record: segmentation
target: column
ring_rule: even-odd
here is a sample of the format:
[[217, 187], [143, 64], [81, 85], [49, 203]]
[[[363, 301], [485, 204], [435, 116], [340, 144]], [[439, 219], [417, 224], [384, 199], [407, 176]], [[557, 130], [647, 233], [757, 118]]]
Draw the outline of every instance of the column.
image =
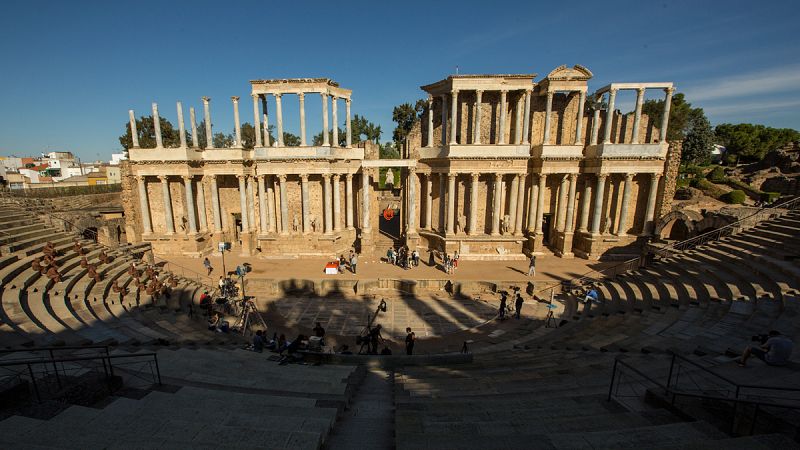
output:
[[476, 90], [476, 96], [475, 111], [473, 136], [473, 144], [481, 144], [481, 118], [482, 114], [481, 110], [482, 100], [482, 90]]
[[631, 144], [639, 144], [639, 139], [642, 110], [645, 92], [645, 88], [638, 88], [637, 92], [634, 121]]
[[538, 192], [537, 199], [536, 215], [536, 219], [535, 234], [543, 234], [543, 223], [544, 205], [544, 201], [546, 185], [546, 174], [539, 174]]
[[572, 172], [569, 176], [569, 190], [567, 204], [566, 218], [564, 226], [564, 231], [568, 233], [572, 233], [575, 229], [574, 222], [574, 215], [576, 195], [577, 180], [578, 174]]
[[201, 177], [200, 181], [196, 184], [197, 188], [197, 209], [199, 221], [199, 226], [200, 230], [204, 231], [208, 231], [208, 225], [207, 221], [205, 196], [203, 179], [205, 177]]
[[345, 99], [346, 111], [346, 147], [349, 148], [352, 146], [352, 142], [351, 119], [351, 102], [350, 98]]
[[354, 230], [353, 221], [354, 212], [353, 209], [353, 190], [352, 188], [353, 174], [349, 173], [346, 176], [345, 194], [346, 196], [345, 200], [346, 212], [346, 230]]
[[452, 98], [451, 109], [451, 121], [450, 144], [453, 145], [457, 144], [457, 138], [459, 130], [458, 119], [457, 115], [458, 113], [458, 90], [453, 90], [451, 93]]
[[591, 228], [591, 233], [594, 235], [599, 235], [603, 211], [604, 195], [607, 174], [597, 174], [597, 182], [593, 212], [593, 218]]
[[212, 212], [214, 223], [214, 228], [215, 232], [223, 232], [222, 226], [218, 187], [217, 180], [217, 175], [210, 175], [211, 185], [212, 208]]
[[196, 149], [199, 148], [199, 138], [197, 130], [197, 126], [195, 110], [193, 107], [190, 107], [191, 135], [192, 133], [192, 147]]
[[617, 89], [612, 88], [609, 93], [608, 107], [606, 113], [606, 121], [604, 131], [603, 144], [607, 144], [611, 143], [611, 134], [613, 121], [614, 117], [615, 103], [615, 98], [617, 93]]
[[299, 108], [300, 120], [300, 146], [307, 146], [306, 139], [306, 133], [305, 112], [305, 108], [304, 93], [298, 93]]
[[521, 174], [517, 175], [518, 180], [519, 178], [516, 200], [516, 213], [514, 227], [514, 235], [521, 236], [523, 232], [524, 201], [525, 183], [525, 174]]
[[255, 216], [255, 193], [254, 182], [255, 180], [253, 176], [247, 176], [247, 200], [248, 222], [251, 231], [257, 230], [257, 224]]
[[267, 229], [267, 211], [265, 203], [265, 176], [262, 175], [257, 178], [258, 190], [259, 218], [259, 232], [264, 233]]
[[515, 113], [516, 118], [515, 125], [514, 142], [516, 145], [520, 145], [522, 141], [522, 95], [517, 99]]
[[439, 209], [439, 222], [438, 226], [440, 231], [444, 233], [446, 225], [446, 194], [447, 184], [445, 178], [445, 174], [439, 172], [438, 176], [439, 180], [439, 192], [440, 196]]
[[468, 225], [468, 235], [477, 235], [477, 213], [478, 193], [479, 173], [471, 173], [470, 194], [470, 203]]
[[586, 232], [588, 228], [589, 211], [591, 207], [591, 203], [592, 187], [587, 179], [585, 182], [584, 192], [582, 196], [582, 203], [580, 216], [579, 223], [579, 232]]
[[181, 102], [177, 102], [176, 106], [177, 108], [177, 114], [179, 129], [180, 148], [186, 148], [186, 141], [185, 122], [184, 122], [182, 106]]
[[239, 112], [239, 106], [238, 102], [240, 97], [236, 96], [232, 96], [231, 99], [233, 104], [234, 112], [234, 125], [235, 139], [234, 146], [241, 149], [242, 145], [241, 130]]
[[331, 174], [323, 174], [323, 194], [324, 216], [324, 232], [328, 234], [332, 233], [332, 212], [331, 189]]
[[585, 101], [586, 93], [583, 91], [579, 91], [579, 101], [577, 119], [576, 128], [576, 132], [575, 145], [581, 145], [583, 141], [582, 137], [583, 129], [583, 122], [585, 105]]
[[544, 124], [543, 145], [549, 145], [551, 142], [551, 128], [552, 112], [553, 92], [549, 91], [546, 94], [546, 111], [545, 120]]
[[332, 147], [339, 147], [338, 126], [338, 99], [335, 95], [331, 97], [332, 117]]
[[665, 93], [664, 108], [660, 132], [660, 142], [666, 142], [667, 138], [667, 133], [671, 103], [672, 98], [674, 91], [674, 87], [670, 87], [665, 89], [664, 88]]
[[335, 173], [332, 177], [333, 187], [333, 231], [341, 231], [341, 222], [340, 189], [340, 175]]
[[[256, 94], [252, 94], [251, 96], [253, 100], [254, 127], [255, 137], [255, 147], [262, 147], [260, 116], [258, 101], [259, 96]], [[263, 222], [261, 225], [263, 231]]]
[[138, 189], [143, 228], [143, 234], [148, 234], [152, 233], [152, 227], [146, 185], [146, 181], [144, 176], [136, 176], [138, 185]]
[[275, 229], [275, 208], [273, 182], [271, 175], [264, 175], [264, 181], [266, 189], [266, 211], [267, 217], [266, 232], [272, 233]]
[[288, 234], [289, 230], [288, 203], [287, 194], [286, 175], [279, 175], [280, 189], [280, 195], [279, 197], [280, 201], [281, 223], [281, 234]]
[[[509, 217], [510, 219], [509, 228], [513, 228], [516, 223], [517, 208], [517, 204], [519, 184], [519, 175], [512, 175], [511, 187], [509, 192], [510, 196], [509, 203]], [[516, 230], [515, 228], [512, 232]]]
[[442, 135], [441, 136], [441, 146], [443, 147], [447, 145], [447, 96], [443, 94], [440, 96], [442, 101], [441, 118], [441, 131]]
[[163, 148], [162, 135], [161, 133], [160, 120], [158, 112], [158, 108], [157, 103], [152, 103], [152, 114], [154, 127], [154, 131], [156, 140], [156, 148]]
[[447, 218], [446, 231], [447, 235], [452, 235], [454, 232], [455, 210], [456, 184], [455, 185], [456, 177], [456, 173], [447, 173], [448, 181], [448, 188], [447, 192], [448, 196], [447, 201]]
[[413, 167], [408, 169], [407, 185], [408, 187], [408, 211], [407, 220], [408, 234], [416, 234], [416, 186], [417, 182], [415, 169]]
[[[308, 182], [309, 174], [301, 174], [301, 199], [302, 221], [302, 233], [309, 233], [311, 229], [309, 213], [309, 197]], [[283, 188], [282, 191], [283, 194]]]
[[539, 192], [538, 179], [536, 175], [533, 175], [531, 179], [531, 186], [529, 199], [528, 214], [528, 222], [527, 227], [529, 233], [534, 233], [537, 228], [536, 223], [537, 211], [537, 207]]
[[362, 173], [361, 177], [362, 181], [362, 232], [371, 232], [370, 219], [370, 176], [369, 172], [362, 169]]
[[501, 94], [500, 117], [498, 132], [498, 137], [497, 144], [505, 144], [505, 132], [507, 111], [507, 91], [502, 89]]
[[655, 208], [659, 183], [660, 175], [654, 172], [651, 177], [645, 216], [645, 223], [643, 229], [643, 234], [648, 235], [652, 234], [654, 230], [654, 222]]
[[429, 94], [427, 101], [428, 108], [427, 115], [428, 126], [427, 135], [427, 143], [426, 147], [433, 147], [433, 97]]
[[595, 107], [593, 111], [592, 128], [591, 130], [590, 145], [596, 145], [598, 141], [599, 128], [600, 112], [599, 107]]
[[530, 112], [531, 90], [527, 89], [525, 92], [524, 108], [523, 127], [523, 144], [529, 144], [530, 140]]
[[271, 146], [269, 134], [268, 115], [268, 111], [267, 94], [264, 94], [261, 98], [262, 107], [263, 115], [263, 124], [264, 144], [265, 148]]
[[[209, 102], [210, 102], [210, 98], [206, 96], [201, 97], [203, 103], [204, 111], [204, 121], [206, 140], [206, 148], [213, 148], [213, 141], [212, 126], [211, 122]], [[217, 225], [221, 225], [218, 222]]]
[[164, 214], [167, 234], [173, 234], [175, 231], [172, 207], [168, 180], [167, 176], [162, 175], [158, 177], [161, 182], [162, 187], [162, 191], [164, 206]]
[[136, 122], [135, 115], [133, 110], [129, 110], [129, 114], [130, 128], [132, 136], [132, 148], [139, 148], [139, 144], [137, 127]]
[[329, 138], [328, 117], [328, 93], [322, 93], [321, 96], [322, 104], [323, 134], [323, 146], [330, 146]]
[[495, 173], [493, 201], [492, 214], [491, 235], [495, 236], [500, 234], [500, 227], [499, 229], [501, 214], [501, 191], [502, 175]]
[[558, 190], [558, 199], [556, 215], [556, 230], [562, 232], [565, 230], [567, 202], [567, 196], [569, 187], [568, 184], [569, 180], [567, 175], [563, 175]]
[[[283, 129], [282, 106], [282, 94], [277, 93], [274, 94], [276, 103], [277, 125], [277, 147], [284, 147]], [[281, 190], [283, 193], [283, 182], [281, 182]]]
[[629, 173], [625, 175], [624, 185], [620, 215], [618, 222], [617, 233], [618, 236], [623, 236], [627, 235], [628, 212], [632, 188], [632, 179], [635, 174]]
[[242, 233], [248, 233], [250, 228], [248, 220], [247, 199], [246, 176], [242, 175], [238, 175], [237, 177], [239, 181], [240, 204], [241, 210], [241, 217]]
[[428, 229], [432, 229], [432, 204], [433, 200], [432, 193], [432, 173], [428, 173], [424, 175], [426, 180], [425, 199], [425, 219], [423, 223], [423, 228]]
[[185, 189], [186, 205], [186, 211], [189, 227], [189, 233], [193, 234], [197, 233], [197, 225], [194, 208], [194, 199], [192, 181], [192, 176], [183, 176], [182, 178], [184, 182]]

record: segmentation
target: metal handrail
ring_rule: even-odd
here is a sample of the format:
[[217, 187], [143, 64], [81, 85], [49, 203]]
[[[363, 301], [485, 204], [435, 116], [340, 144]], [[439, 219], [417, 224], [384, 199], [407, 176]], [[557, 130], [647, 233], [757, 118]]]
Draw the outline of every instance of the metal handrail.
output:
[[71, 350], [94, 349], [103, 349], [108, 351], [108, 345], [94, 345], [77, 346], [46, 346], [29, 348], [11, 349], [0, 349], [0, 354], [5, 354], [21, 352], [35, 352], [40, 351], [63, 350]]

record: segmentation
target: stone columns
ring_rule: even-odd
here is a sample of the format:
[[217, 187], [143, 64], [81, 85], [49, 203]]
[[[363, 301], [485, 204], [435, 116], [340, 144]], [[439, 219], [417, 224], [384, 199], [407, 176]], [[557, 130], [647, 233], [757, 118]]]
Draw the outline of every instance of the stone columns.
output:
[[517, 175], [517, 179], [519, 179], [516, 200], [517, 200], [516, 207], [516, 213], [514, 227], [514, 234], [520, 237], [523, 233], [524, 200], [525, 184], [525, 174], [521, 174]]
[[351, 119], [351, 101], [348, 97], [345, 101], [346, 109], [346, 147], [349, 148], [352, 146], [352, 142]]
[[323, 174], [323, 195], [324, 217], [324, 231], [326, 235], [332, 233], [332, 212], [331, 189], [331, 174]]
[[274, 231], [274, 227], [275, 219], [274, 220], [275, 209], [273, 183], [270, 182], [272, 177], [269, 175], [264, 175], [264, 181], [266, 192], [266, 218], [267, 222], [266, 224], [265, 231], [271, 233]]
[[568, 188], [569, 190], [568, 184], [569, 180], [567, 175], [563, 175], [558, 190], [558, 198], [556, 214], [556, 230], [562, 232], [565, 230], [566, 211]]
[[600, 173], [602, 174], [597, 174], [597, 182], [593, 212], [593, 218], [591, 228], [591, 232], [594, 236], [600, 233], [600, 229], [603, 211], [604, 197], [604, 193], [606, 182], [607, 174]]
[[441, 121], [442, 125], [441, 128], [442, 132], [441, 139], [441, 146], [443, 147], [447, 145], [447, 96], [443, 94], [444, 95], [440, 95], [442, 103], [441, 116]]
[[199, 221], [199, 227], [201, 231], [207, 231], [208, 227], [206, 211], [206, 207], [204, 187], [203, 177], [201, 177], [200, 181], [196, 184], [197, 188], [197, 200], [196, 204], [198, 217]]
[[546, 94], [546, 111], [545, 120], [544, 124], [543, 145], [549, 145], [551, 138], [551, 128], [552, 112], [553, 92], [549, 91]]
[[457, 136], [459, 131], [458, 120], [458, 89], [451, 92], [452, 99], [451, 106], [451, 122], [450, 140], [450, 144], [453, 145], [458, 144], [457, 140]]
[[520, 145], [522, 141], [522, 97], [517, 98], [515, 113], [516, 118], [515, 125], [514, 142], [516, 145]]
[[192, 133], [192, 147], [196, 149], [199, 148], [199, 138], [197, 128], [195, 109], [192, 107], [190, 107], [191, 135]]
[[439, 191], [440, 195], [439, 210], [439, 230], [444, 233], [446, 225], [446, 200], [447, 184], [445, 178], [445, 174], [439, 172], [438, 176], [439, 180]]
[[237, 177], [239, 181], [240, 204], [241, 210], [241, 215], [242, 233], [248, 233], [250, 228], [248, 220], [247, 201], [246, 175], [238, 175]]
[[171, 203], [171, 199], [168, 180], [167, 176], [162, 175], [158, 177], [161, 182], [163, 199], [164, 205], [164, 214], [167, 234], [174, 234], [175, 230], [174, 223], [173, 212]]
[[347, 230], [354, 230], [353, 221], [353, 190], [352, 186], [353, 178], [353, 174], [350, 173], [346, 174], [345, 194], [346, 218], [345, 218]]
[[530, 143], [530, 112], [531, 94], [531, 90], [527, 89], [525, 92], [524, 108], [523, 127], [523, 138], [522, 143], [526, 145]]
[[531, 181], [531, 186], [529, 199], [528, 214], [528, 219], [527, 228], [529, 233], [534, 233], [536, 230], [537, 226], [536, 226], [537, 208], [539, 192], [538, 180], [536, 175], [533, 175]]
[[586, 179], [584, 190], [582, 197], [582, 203], [579, 221], [579, 226], [578, 230], [581, 232], [586, 232], [588, 228], [589, 212], [591, 205], [592, 186]]
[[328, 107], [328, 93], [321, 93], [322, 106], [322, 110], [323, 130], [322, 128], [323, 136], [323, 146], [329, 146], [330, 144], [329, 138]]
[[[259, 218], [259, 231], [263, 234], [267, 229], [268, 225], [267, 218], [267, 211], [265, 203], [265, 176], [260, 176], [257, 178], [258, 190]], [[257, 130], [260, 128], [256, 128]]]
[[470, 203], [468, 225], [468, 235], [477, 235], [477, 213], [478, 193], [479, 173], [471, 173], [470, 194]]
[[[260, 120], [261, 116], [258, 103], [259, 97], [257, 94], [252, 94], [253, 104], [254, 123], [255, 145], [257, 147], [262, 147], [261, 126]], [[261, 226], [263, 231], [264, 224], [262, 222]], [[261, 183], [259, 180], [259, 186]]]
[[340, 185], [340, 175], [335, 173], [332, 177], [333, 189], [333, 230], [337, 232], [341, 230], [341, 226]]
[[156, 148], [163, 148], [162, 136], [161, 132], [160, 121], [158, 110], [158, 106], [157, 103], [152, 103], [152, 114], [154, 126], [154, 130], [156, 141]]
[[432, 183], [432, 173], [426, 173], [425, 176], [426, 189], [425, 190], [425, 212], [424, 216], [425, 218], [422, 226], [426, 229], [432, 229], [432, 204], [433, 200]]
[[280, 197], [281, 229], [281, 234], [288, 234], [289, 232], [288, 201], [287, 188], [286, 184], [287, 180], [287, 175], [280, 175], [278, 176], [280, 187]]
[[[277, 125], [277, 136], [276, 138], [278, 147], [284, 147], [283, 127], [282, 106], [282, 94], [277, 93], [274, 94], [276, 103]], [[281, 181], [281, 191], [283, 196], [283, 181]], [[284, 202], [282, 200], [282, 208]]]
[[575, 145], [581, 145], [583, 141], [582, 137], [583, 131], [583, 122], [585, 105], [585, 101], [586, 93], [583, 91], [579, 91], [579, 101], [577, 117]]
[[543, 234], [543, 223], [544, 205], [544, 201], [546, 185], [546, 174], [539, 174], [538, 193], [537, 198], [536, 219], [536, 223], [535, 234]]
[[[201, 97], [203, 103], [204, 111], [204, 123], [206, 139], [206, 148], [213, 148], [213, 140], [212, 127], [210, 113], [210, 98], [206, 96]], [[217, 223], [218, 226], [222, 224]]]
[[407, 220], [408, 234], [416, 234], [416, 188], [417, 182], [415, 169], [412, 167], [408, 169], [407, 185], [408, 187], [408, 211]]
[[629, 173], [625, 175], [625, 176], [623, 193], [619, 221], [618, 219], [617, 235], [622, 236], [627, 235], [627, 228], [628, 212], [632, 188], [632, 180], [635, 174]]
[[428, 126], [427, 133], [427, 143], [426, 147], [433, 147], [433, 97], [429, 95], [427, 101], [428, 108], [427, 115], [427, 122]]
[[660, 142], [666, 142], [667, 136], [667, 131], [668, 127], [671, 104], [672, 97], [674, 92], [674, 87], [664, 89], [665, 93], [664, 108], [660, 132]]
[[214, 223], [214, 228], [215, 232], [223, 232], [223, 226], [221, 220], [221, 216], [218, 187], [217, 180], [217, 175], [209, 175], [211, 182], [212, 211]]
[[362, 169], [362, 208], [363, 212], [362, 217], [362, 232], [367, 233], [371, 232], [370, 219], [370, 176], [369, 172]]
[[182, 178], [184, 182], [185, 189], [186, 205], [186, 211], [189, 227], [189, 233], [194, 234], [198, 232], [194, 208], [194, 200], [192, 180], [192, 176], [183, 176]]
[[643, 230], [643, 234], [648, 235], [652, 234], [654, 230], [655, 208], [660, 175], [654, 172], [651, 177], [646, 208], [645, 219]]
[[448, 181], [448, 187], [447, 194], [448, 192], [447, 205], [447, 215], [446, 234], [451, 236], [454, 232], [455, 217], [456, 183], [456, 173], [447, 173]]
[[129, 116], [130, 128], [132, 136], [132, 148], [139, 148], [138, 131], [137, 132], [136, 120], [135, 115], [133, 110], [129, 110]]
[[331, 97], [332, 115], [332, 141], [334, 141], [330, 144], [334, 147], [339, 147], [338, 126], [338, 99], [335, 95]]
[[645, 92], [645, 88], [638, 88], [637, 92], [634, 121], [631, 144], [639, 144], [639, 139], [641, 120], [642, 110]]
[[495, 174], [494, 187], [493, 201], [492, 214], [491, 235], [496, 236], [500, 234], [500, 219], [502, 214], [501, 207], [501, 194], [502, 174]]
[[306, 139], [306, 134], [305, 111], [305, 104], [304, 93], [298, 93], [299, 108], [300, 120], [300, 146], [307, 146]]
[[186, 148], [186, 144], [187, 142], [186, 137], [185, 122], [184, 122], [182, 106], [181, 102], [177, 102], [176, 106], [177, 108], [177, 117], [179, 126], [179, 130], [180, 148]]
[[606, 113], [606, 120], [604, 130], [603, 144], [607, 144], [611, 143], [611, 134], [614, 117], [615, 105], [615, 98], [617, 93], [617, 89], [610, 89], [609, 94], [608, 105]]
[[474, 123], [473, 136], [473, 144], [481, 144], [481, 123], [482, 111], [481, 113], [482, 98], [483, 90], [476, 90], [476, 98]]
[[498, 137], [497, 144], [506, 144], [505, 137], [506, 120], [507, 112], [507, 91], [502, 89], [501, 94], [500, 115], [498, 133]]
[[569, 181], [569, 189], [567, 202], [565, 226], [564, 231], [568, 233], [573, 233], [575, 228], [574, 223], [574, 215], [576, 196], [576, 192], [578, 173], [572, 173], [568, 175]]
[[517, 204], [519, 184], [519, 175], [513, 175], [512, 178], [511, 185], [509, 193], [510, 194], [509, 205], [509, 215], [510, 221], [509, 226], [510, 228], [514, 227], [516, 222], [517, 208]]
[[269, 147], [271, 145], [270, 138], [269, 129], [268, 110], [268, 106], [266, 94], [261, 98], [263, 114], [263, 123], [264, 145], [265, 147]]
[[590, 140], [590, 145], [596, 145], [598, 141], [599, 128], [600, 112], [600, 108], [594, 108], [593, 113], [592, 126]]
[[309, 214], [310, 207], [309, 202], [310, 201], [309, 196], [308, 184], [309, 174], [301, 174], [301, 203], [302, 225], [302, 231], [304, 234], [311, 231], [310, 219]]
[[257, 225], [255, 215], [255, 198], [254, 177], [248, 175], [247, 180], [247, 204], [248, 218], [249, 230], [257, 230]]
[[145, 176], [136, 176], [138, 187], [140, 206], [143, 228], [143, 234], [152, 234], [152, 228], [146, 184]]
[[236, 96], [232, 96], [231, 98], [233, 105], [234, 113], [234, 117], [235, 147], [240, 148], [242, 147], [241, 127], [240, 123], [239, 110], [239, 101], [240, 97]]

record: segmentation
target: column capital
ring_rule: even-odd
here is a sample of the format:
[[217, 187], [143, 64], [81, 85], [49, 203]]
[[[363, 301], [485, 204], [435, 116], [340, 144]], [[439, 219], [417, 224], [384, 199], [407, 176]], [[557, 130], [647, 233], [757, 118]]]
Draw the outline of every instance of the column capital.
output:
[[163, 183], [166, 183], [168, 180], [168, 176], [166, 175], [157, 175], [158, 179]]
[[301, 92], [297, 94], [298, 98], [300, 99], [304, 99], [305, 93]]
[[554, 95], [555, 91], [549, 90], [549, 88], [546, 92], [546, 96], [550, 98], [552, 98]]
[[331, 178], [332, 174], [328, 173], [323, 173], [322, 176], [325, 181], [327, 181]]
[[340, 178], [340, 174], [332, 174], [332, 177], [334, 181], [338, 181]]
[[449, 179], [454, 178], [459, 174], [455, 173], [449, 172], [451, 173], [447, 173], [448, 180]]
[[145, 175], [140, 175], [136, 174], [138, 175], [133, 175], [133, 178], [139, 182], [143, 181], [145, 179]]
[[577, 173], [570, 173], [569, 176], [571, 182], [574, 183], [578, 177], [579, 174]]
[[480, 175], [480, 173], [476, 172], [472, 172], [470, 175], [473, 180], [473, 181], [477, 181]]
[[476, 91], [475, 89], [476, 95], [482, 95], [484, 91], [485, 90], [480, 89], [477, 89]]
[[207, 178], [211, 181], [216, 181], [217, 174], [207, 174], [203, 176], [205, 177], [203, 178]]
[[247, 179], [247, 175], [241, 174], [235, 176], [241, 181], [243, 181]]
[[232, 99], [233, 103], [237, 103], [239, 101], [240, 97], [238, 96], [231, 96], [231, 101]]
[[500, 181], [502, 179], [503, 175], [503, 174], [496, 173], [495, 175], [495, 179], [496, 181]]
[[675, 87], [667, 87], [669, 88], [664, 88], [664, 92], [669, 95], [672, 95], [675, 91], [676, 90]]
[[351, 104], [351, 100], [348, 96], [348, 98], [345, 98], [345, 101], [347, 105], [350, 105]]
[[322, 92], [320, 93], [321, 97], [322, 97], [326, 99], [330, 95], [326, 92]]
[[[309, 175], [307, 174], [301, 174], [300, 177], [302, 182], [307, 182], [309, 178]], [[285, 178], [285, 175], [284, 176]]]
[[634, 173], [626, 173], [625, 176], [626, 182], [630, 182], [636, 174]]
[[283, 94], [281, 93], [273, 93], [272, 95], [276, 98], [281, 98]]
[[617, 88], [610, 88], [609, 90], [609, 94], [615, 96], [617, 93], [619, 89]]
[[208, 104], [210, 102], [211, 98], [206, 96], [202, 96], [201, 99], [204, 104]]
[[287, 175], [285, 174], [281, 174], [277, 175], [278, 179], [279, 179], [280, 183], [285, 183], [287, 178]]
[[604, 173], [600, 173], [596, 174], [597, 178], [602, 180], [606, 179], [609, 175], [610, 174]]
[[339, 97], [333, 94], [331, 94], [331, 98], [334, 102], [338, 100], [339, 98]]
[[457, 96], [459, 94], [459, 90], [457, 89], [453, 89], [455, 90], [451, 90], [451, 95], [453, 96]]
[[427, 98], [427, 103], [428, 101], [429, 106], [431, 106], [434, 100], [434, 99], [433, 95], [429, 94]]
[[640, 87], [636, 89], [637, 91], [637, 95], [644, 95], [646, 88], [642, 87]]
[[184, 181], [185, 182], [190, 182], [193, 178], [193, 176], [189, 175], [182, 175], [181, 177]]
[[254, 100], [258, 100], [260, 98], [260, 94], [251, 94], [251, 96]]
[[346, 173], [345, 176], [348, 181], [352, 181], [353, 177], [353, 174], [351, 173]]

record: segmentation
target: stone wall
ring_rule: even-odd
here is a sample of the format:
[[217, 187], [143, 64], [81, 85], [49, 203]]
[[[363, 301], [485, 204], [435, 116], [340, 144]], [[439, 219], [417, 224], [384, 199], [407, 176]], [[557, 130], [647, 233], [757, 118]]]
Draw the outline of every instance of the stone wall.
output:
[[672, 208], [672, 204], [677, 186], [678, 174], [681, 160], [682, 146], [682, 141], [669, 142], [669, 147], [664, 167], [664, 174], [660, 183], [660, 190], [656, 207], [656, 212], [655, 216], [656, 220], [670, 212]]

